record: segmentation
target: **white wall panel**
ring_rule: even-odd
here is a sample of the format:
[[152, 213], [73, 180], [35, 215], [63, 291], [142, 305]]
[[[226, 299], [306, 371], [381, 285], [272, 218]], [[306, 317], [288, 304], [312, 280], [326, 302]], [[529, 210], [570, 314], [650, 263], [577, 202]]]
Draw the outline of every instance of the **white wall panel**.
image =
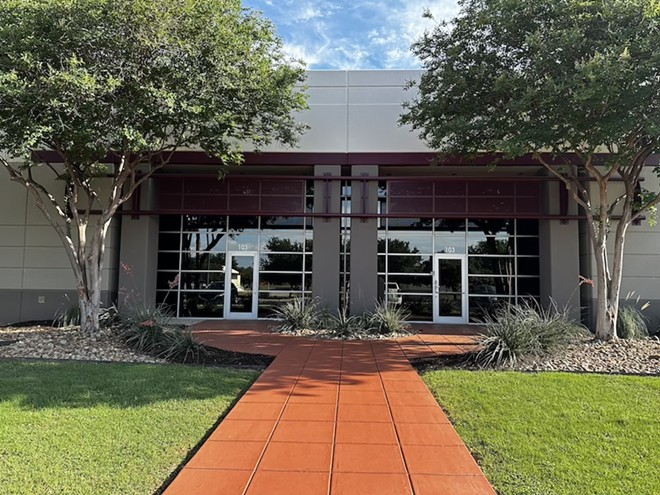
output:
[[23, 265], [23, 258], [24, 252], [22, 247], [0, 247], [0, 268], [21, 268]]
[[25, 221], [27, 203], [26, 200], [26, 190], [21, 185], [10, 182], [8, 174], [4, 171], [0, 171], [0, 225], [23, 225]]
[[400, 106], [392, 105], [349, 106], [348, 152], [424, 152], [428, 150], [412, 132], [406, 127], [400, 127], [397, 123], [401, 110]]
[[23, 226], [12, 226], [0, 225], [0, 246], [11, 247], [21, 247], [25, 244], [26, 228]]
[[23, 274], [23, 288], [27, 290], [50, 289], [72, 289], [76, 287], [74, 275], [71, 268], [26, 268]]
[[22, 280], [23, 278], [22, 269], [18, 268], [0, 268], [0, 289], [22, 289]]

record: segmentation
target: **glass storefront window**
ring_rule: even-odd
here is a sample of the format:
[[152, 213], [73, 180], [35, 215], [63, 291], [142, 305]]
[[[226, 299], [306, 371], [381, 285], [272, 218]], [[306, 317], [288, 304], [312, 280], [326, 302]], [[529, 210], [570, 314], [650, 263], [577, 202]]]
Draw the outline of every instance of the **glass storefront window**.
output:
[[466, 240], [464, 231], [459, 233], [451, 234], [444, 233], [435, 235], [435, 253], [456, 254], [465, 254], [466, 250]]
[[469, 294], [486, 295], [514, 295], [513, 277], [483, 277], [469, 276]]
[[501, 275], [514, 276], [514, 257], [490, 257], [470, 256], [468, 259], [468, 274], [491, 275]]
[[269, 253], [260, 255], [260, 271], [265, 272], [303, 272], [303, 254], [297, 254]]
[[401, 295], [401, 307], [410, 312], [410, 317], [411, 321], [433, 321], [433, 300], [432, 296], [414, 295]]
[[514, 253], [513, 239], [507, 235], [489, 236], [481, 234], [470, 233], [468, 237], [468, 253], [471, 254], [494, 255], [513, 255]]
[[424, 236], [417, 234], [405, 234], [397, 232], [398, 233], [390, 233], [387, 244], [388, 253], [411, 254], [431, 254], [433, 251], [433, 238], [429, 235]]
[[181, 266], [182, 270], [208, 270], [223, 271], [225, 267], [225, 253], [205, 252], [183, 252], [181, 255]]
[[[538, 232], [537, 221], [521, 221], [525, 235], [519, 236], [517, 230], [518, 221], [494, 219], [436, 219], [422, 224], [423, 219], [409, 219], [392, 221], [388, 219], [388, 226], [395, 226], [394, 232], [390, 227], [378, 233], [378, 284], [380, 297], [396, 305], [404, 304], [409, 299], [413, 307], [413, 321], [433, 321], [433, 299], [447, 296], [448, 292], [434, 294], [442, 285], [434, 281], [438, 276], [434, 271], [432, 254], [445, 255], [447, 260], [460, 259], [460, 255], [466, 255], [467, 284], [466, 293], [470, 322], [483, 313], [485, 308], [492, 308], [505, 302], [515, 303], [519, 295], [530, 294], [537, 298], [539, 269], [538, 238], [532, 232]], [[461, 312], [458, 306], [450, 311], [453, 306], [446, 301], [439, 301], [440, 316], [457, 316]], [[454, 307], [461, 300], [461, 295], [455, 295]], [[431, 230], [427, 230], [427, 225], [432, 225]], [[412, 229], [416, 223], [420, 228]], [[407, 230], [396, 230], [404, 226]]]
[[432, 278], [430, 274], [424, 275], [389, 275], [388, 280], [388, 289], [396, 288], [397, 291], [401, 293], [432, 293]]
[[181, 251], [192, 251], [223, 252], [226, 250], [227, 234], [219, 232], [217, 233], [202, 232], [192, 233], [187, 233], [185, 232], [181, 234]]
[[[194, 232], [200, 230], [212, 232], [213, 231], [222, 231], [226, 230], [226, 217], [222, 216], [194, 215], [183, 215], [183, 232], [190, 231]], [[174, 217], [179, 219], [182, 217]]]
[[227, 249], [234, 251], [257, 251], [259, 244], [259, 237], [257, 233], [241, 233], [237, 234], [233, 233], [229, 233], [227, 244]]
[[[388, 262], [387, 269], [388, 273], [430, 273], [432, 268], [430, 256], [419, 256], [411, 255], [407, 256], [401, 255], [391, 255], [387, 257]], [[378, 257], [383, 259], [383, 264], [384, 266], [384, 257]], [[379, 271], [385, 271], [385, 267], [383, 266], [383, 270]]]
[[260, 250], [263, 252], [303, 252], [305, 239], [303, 232], [287, 231], [283, 230], [275, 233], [268, 231], [262, 231], [260, 238]]
[[[312, 231], [300, 217], [272, 217], [264, 218], [244, 216], [237, 217], [193, 215], [173, 216], [161, 216], [161, 231], [159, 238], [157, 285], [157, 302], [163, 302], [181, 318], [223, 318], [226, 312], [239, 313], [251, 312], [253, 298], [263, 296], [264, 301], [258, 301], [257, 312], [260, 317], [271, 316], [273, 305], [311, 292], [312, 248]], [[231, 301], [231, 308], [225, 307], [226, 259], [231, 253], [233, 261], [245, 259], [250, 263], [254, 258], [250, 252], [256, 252], [259, 260], [258, 288], [247, 282], [252, 273], [252, 267], [243, 267], [245, 272], [238, 281], [231, 284], [237, 294]], [[174, 281], [178, 274], [179, 286], [170, 290], [170, 282]]]

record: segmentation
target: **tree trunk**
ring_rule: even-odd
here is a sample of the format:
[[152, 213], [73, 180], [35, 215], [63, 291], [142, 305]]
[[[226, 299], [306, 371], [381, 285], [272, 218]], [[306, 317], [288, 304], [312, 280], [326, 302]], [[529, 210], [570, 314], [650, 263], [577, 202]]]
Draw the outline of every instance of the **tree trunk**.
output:
[[92, 288], [91, 287], [86, 289], [79, 288], [79, 301], [81, 330], [88, 334], [92, 334], [98, 331], [100, 327], [99, 317], [100, 315], [100, 287]]
[[88, 241], [81, 235], [81, 250], [84, 255], [79, 257], [79, 264], [80, 272], [85, 275], [78, 281], [78, 289], [81, 318], [81, 330], [89, 335], [98, 332], [100, 328], [101, 292], [101, 276], [105, 239], [110, 220], [107, 220], [104, 225], [102, 221], [95, 225], [96, 230]]
[[597, 339], [606, 341], [616, 339], [616, 318], [612, 319], [611, 302], [609, 296], [611, 291], [608, 273], [608, 266], [606, 240], [597, 239], [594, 243], [595, 250], [597, 283], [596, 322], [596, 328], [595, 335]]

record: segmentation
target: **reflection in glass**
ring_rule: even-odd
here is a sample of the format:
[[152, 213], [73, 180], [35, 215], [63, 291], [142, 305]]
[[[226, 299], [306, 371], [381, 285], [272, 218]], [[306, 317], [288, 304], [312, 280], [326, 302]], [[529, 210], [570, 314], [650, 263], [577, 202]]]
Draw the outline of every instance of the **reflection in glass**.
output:
[[290, 217], [277, 216], [273, 217], [262, 217], [261, 229], [274, 228], [281, 228], [290, 229], [293, 227], [298, 227], [302, 228], [304, 221], [303, 217]]
[[262, 291], [266, 290], [281, 291], [302, 291], [302, 273], [260, 273], [259, 282], [259, 289]]
[[410, 320], [415, 321], [433, 321], [433, 300], [432, 296], [406, 295], [402, 295], [401, 307], [410, 312]]
[[489, 295], [513, 295], [513, 286], [511, 277], [471, 277], [469, 279], [469, 290], [470, 294]]
[[462, 281], [462, 260], [458, 259], [448, 259], [438, 258], [438, 273], [439, 293], [459, 293], [463, 292]]
[[378, 273], [384, 273], [386, 270], [386, 256], [382, 255], [378, 255], [377, 258], [377, 269]]
[[219, 290], [215, 293], [187, 292], [181, 292], [179, 299], [179, 311], [181, 317], [203, 317], [222, 318], [224, 315], [224, 290]]
[[514, 235], [514, 221], [505, 219], [468, 219], [468, 232], [481, 232], [487, 235], [508, 234]]
[[518, 295], [522, 296], [526, 295], [537, 296], [540, 294], [540, 286], [538, 277], [520, 277], [517, 279], [518, 289]]
[[433, 227], [433, 219], [429, 218], [390, 218], [387, 220], [389, 230], [403, 230], [426, 231], [431, 231]]
[[181, 237], [182, 246], [180, 250], [187, 251], [209, 251], [224, 252], [226, 249], [226, 241], [227, 237], [226, 233], [218, 232], [199, 231], [194, 233], [183, 233]]
[[254, 256], [248, 255], [244, 256], [240, 255], [235, 255], [231, 257], [231, 269], [232, 291], [236, 287], [236, 295], [232, 294], [230, 311], [233, 313], [250, 313], [252, 310], [252, 304], [254, 296], [253, 290], [254, 282]]
[[461, 235], [464, 237], [466, 227], [466, 223], [464, 219], [436, 219], [435, 224], [435, 233], [456, 233]]
[[397, 292], [406, 293], [432, 293], [432, 278], [430, 274], [426, 275], [390, 275], [388, 278], [388, 290], [392, 292], [395, 288]]
[[435, 236], [435, 252], [439, 254], [465, 254], [466, 246], [466, 241], [465, 234], [462, 232], [457, 234], [439, 234]]
[[468, 259], [468, 274], [499, 275], [507, 275], [512, 276], [514, 267], [513, 265], [514, 261], [514, 257], [486, 257], [470, 256]]
[[231, 233], [228, 240], [227, 244], [228, 250], [247, 251], [256, 251], [258, 248], [258, 235], [255, 233], [243, 233], [239, 234]]
[[226, 227], [226, 216], [194, 215], [183, 215], [183, 231], [195, 231], [199, 230], [214, 231], [223, 231]]
[[276, 253], [274, 254], [262, 254], [260, 257], [260, 271], [269, 272], [267, 271], [290, 272], [302, 272], [303, 268], [303, 254], [284, 254]]
[[[168, 271], [170, 272], [161, 271], [157, 272], [157, 289], [167, 290], [171, 290], [170, 285], [174, 285], [176, 282], [176, 278], [178, 273], [178, 269], [177, 271]], [[177, 287], [176, 286], [171, 289], [176, 291]]]
[[514, 297], [469, 297], [469, 322], [480, 322], [486, 314], [493, 314], [497, 308], [504, 304], [512, 304], [516, 301]]
[[260, 247], [261, 251], [280, 252], [303, 252], [304, 235], [301, 232], [289, 231], [282, 231], [275, 233], [264, 231], [261, 235], [261, 243]]
[[257, 316], [260, 318], [270, 318], [275, 317], [273, 313], [276, 308], [294, 300], [295, 298], [299, 298], [302, 294], [295, 292], [284, 292], [264, 291], [258, 293], [258, 311]]
[[432, 254], [432, 237], [429, 235], [425, 236], [415, 235], [405, 235], [398, 233], [394, 234], [390, 232], [388, 242], [388, 253], [415, 254], [419, 253], [424, 254]]
[[431, 273], [432, 269], [430, 256], [391, 256], [388, 257], [388, 273]]
[[513, 255], [514, 253], [513, 238], [510, 238], [506, 235], [500, 235], [497, 237], [480, 234], [471, 233], [468, 237], [468, 254], [509, 255]]
[[219, 290], [224, 291], [225, 275], [224, 271], [218, 272], [182, 272], [180, 279], [181, 290], [212, 290], [217, 291]]
[[459, 318], [463, 316], [463, 294], [441, 294], [439, 296], [439, 317], [457, 317]]
[[259, 223], [259, 217], [251, 216], [229, 216], [228, 229], [234, 231], [245, 231], [249, 229], [258, 229]]
[[182, 255], [182, 270], [201, 270], [224, 271], [225, 267], [225, 253], [203, 252], [184, 252]]

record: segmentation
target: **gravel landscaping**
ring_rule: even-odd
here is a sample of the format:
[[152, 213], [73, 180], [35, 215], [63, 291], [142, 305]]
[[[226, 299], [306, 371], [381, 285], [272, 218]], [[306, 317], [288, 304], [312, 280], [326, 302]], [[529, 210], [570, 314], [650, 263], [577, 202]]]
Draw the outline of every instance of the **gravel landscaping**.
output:
[[165, 361], [154, 357], [134, 352], [123, 343], [113, 331], [103, 328], [98, 334], [91, 336], [82, 333], [78, 327], [67, 327], [61, 328], [46, 326], [30, 326], [28, 327], [6, 327], [0, 328], [0, 358], [69, 359], [73, 360], [148, 363], [164, 363]]
[[[77, 327], [60, 328], [47, 326], [31, 326], [27, 327], [0, 327], [0, 359], [64, 359], [90, 361], [128, 362], [143, 363], [165, 363], [162, 359], [134, 352], [112, 331], [105, 329], [93, 336], [84, 335]], [[521, 371], [558, 371], [627, 374], [660, 375], [660, 340], [657, 336], [643, 339], [601, 342], [590, 339], [571, 345], [553, 355], [529, 360], [518, 364], [514, 369]], [[266, 366], [269, 358], [225, 352], [220, 356], [220, 351], [209, 364]], [[477, 369], [460, 357], [449, 357], [421, 361], [417, 364], [424, 369], [456, 368]], [[318, 338], [338, 338], [325, 332], [291, 332], [297, 335]], [[362, 338], [393, 338], [366, 333]]]
[[542, 359], [533, 360], [520, 364], [516, 369], [523, 371], [563, 371], [660, 375], [660, 340], [656, 337], [640, 339], [619, 340], [608, 342], [589, 340], [570, 345], [556, 354]]
[[[660, 339], [656, 336], [648, 338], [631, 340], [620, 340], [609, 342], [602, 342], [591, 339], [586, 339], [568, 346], [552, 355], [536, 358], [531, 358], [512, 367], [500, 368], [510, 371], [545, 372], [566, 372], [616, 374], [626, 374], [660, 376]], [[413, 364], [421, 371], [426, 371], [438, 369], [453, 369], [482, 370], [465, 356], [449, 356], [438, 358], [417, 360]]]

